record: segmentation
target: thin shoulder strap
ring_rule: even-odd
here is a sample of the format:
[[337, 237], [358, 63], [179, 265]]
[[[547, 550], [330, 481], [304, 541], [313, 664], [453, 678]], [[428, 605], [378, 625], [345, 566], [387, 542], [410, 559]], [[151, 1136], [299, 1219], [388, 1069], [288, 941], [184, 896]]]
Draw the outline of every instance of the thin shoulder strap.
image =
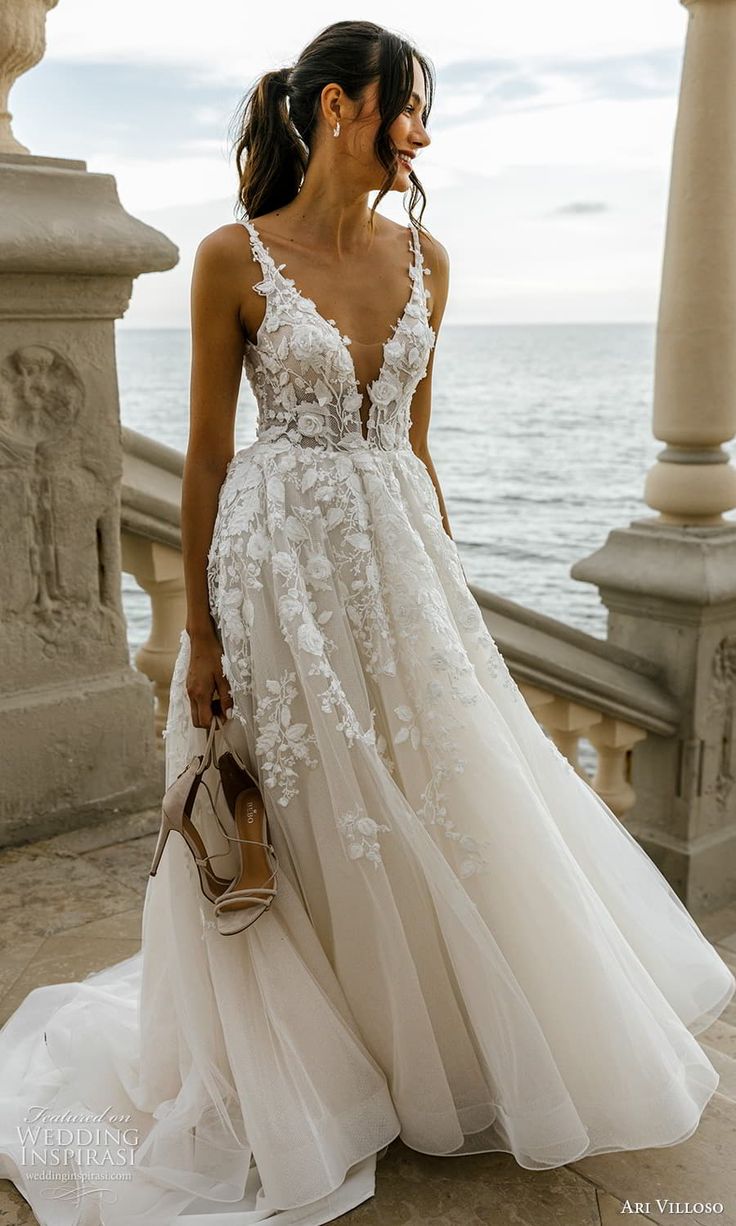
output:
[[417, 270], [422, 268], [422, 254], [421, 245], [419, 239], [419, 231], [413, 219], [409, 218], [409, 222], [411, 231], [414, 257], [414, 266]]
[[420, 292], [422, 300], [426, 309], [426, 302], [430, 295], [423, 277], [430, 275], [431, 270], [424, 267], [423, 257], [418, 228], [410, 217], [409, 222], [411, 227], [414, 252], [414, 261], [412, 272], [414, 283], [414, 288]]
[[248, 213], [244, 209], [243, 216], [237, 220], [247, 229], [250, 237], [251, 247], [254, 255], [261, 267], [264, 277], [285, 267], [284, 263], [277, 267], [267, 247], [263, 243], [257, 230]]

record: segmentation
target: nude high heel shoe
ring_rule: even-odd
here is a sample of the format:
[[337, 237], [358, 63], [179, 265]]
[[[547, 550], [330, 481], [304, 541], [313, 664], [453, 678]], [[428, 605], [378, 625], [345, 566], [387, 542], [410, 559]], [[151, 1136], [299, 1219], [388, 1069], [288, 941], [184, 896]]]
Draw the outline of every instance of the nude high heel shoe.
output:
[[[195, 755], [168, 788], [163, 798], [160, 830], [149, 875], [155, 876], [169, 835], [173, 829], [182, 836], [197, 866], [201, 891], [213, 903], [231, 883], [231, 878], [218, 877], [211, 865], [211, 860], [217, 857], [208, 854], [200, 834], [191, 818], [192, 808], [205, 772], [213, 756], [214, 738], [218, 723], [212, 718], [204, 751], [201, 755]], [[205, 784], [219, 825], [219, 818], [209, 790]], [[223, 856], [229, 853], [216, 853]]]
[[[276, 881], [278, 862], [275, 850], [268, 837], [268, 825], [262, 796], [257, 783], [228, 740], [227, 724], [223, 723], [223, 736], [229, 746], [228, 750], [219, 754], [218, 763], [222, 785], [233, 817], [236, 834], [226, 836], [237, 845], [239, 866], [237, 873], [215, 902], [215, 918], [218, 931], [224, 935], [233, 935], [246, 929], [268, 910], [277, 892]], [[249, 844], [267, 849], [270, 872], [263, 882], [253, 886], [245, 886], [249, 867], [246, 861], [246, 848]]]

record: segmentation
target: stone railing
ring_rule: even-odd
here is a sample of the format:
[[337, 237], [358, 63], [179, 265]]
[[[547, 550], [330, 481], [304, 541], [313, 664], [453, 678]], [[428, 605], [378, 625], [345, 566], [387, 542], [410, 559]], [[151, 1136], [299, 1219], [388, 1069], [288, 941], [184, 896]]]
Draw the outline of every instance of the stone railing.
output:
[[[634, 805], [635, 793], [632, 784], [632, 749], [648, 735], [670, 737], [677, 732], [679, 716], [677, 703], [658, 678], [656, 668], [635, 654], [470, 584], [485, 621], [528, 705], [553, 742], [619, 817]], [[149, 640], [136, 652], [134, 664], [155, 684], [158, 731], [165, 725], [170, 681], [186, 611], [180, 532], [180, 499], [184, 455], [128, 428], [123, 428], [122, 547], [123, 567], [150, 596], [152, 616]], [[579, 762], [579, 746], [585, 740], [594, 750], [595, 768], [590, 775]]]
[[[648, 735], [670, 737], [678, 733], [679, 705], [662, 683], [654, 666], [639, 656], [470, 583], [487, 626], [535, 717], [569, 761], [619, 817], [631, 809], [636, 798], [632, 782], [632, 749]], [[591, 775], [580, 765], [580, 745], [586, 740], [594, 752], [595, 766]]]

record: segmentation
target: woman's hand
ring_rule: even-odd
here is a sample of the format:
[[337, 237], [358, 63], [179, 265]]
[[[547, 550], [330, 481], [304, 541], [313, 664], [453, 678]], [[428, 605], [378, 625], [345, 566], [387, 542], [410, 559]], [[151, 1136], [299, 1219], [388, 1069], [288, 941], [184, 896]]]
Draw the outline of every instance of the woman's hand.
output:
[[191, 650], [189, 667], [186, 680], [186, 690], [189, 698], [193, 726], [209, 729], [213, 717], [212, 702], [218, 698], [224, 717], [233, 704], [228, 684], [223, 674], [221, 662], [222, 646], [213, 628], [210, 632], [204, 631], [190, 636]]

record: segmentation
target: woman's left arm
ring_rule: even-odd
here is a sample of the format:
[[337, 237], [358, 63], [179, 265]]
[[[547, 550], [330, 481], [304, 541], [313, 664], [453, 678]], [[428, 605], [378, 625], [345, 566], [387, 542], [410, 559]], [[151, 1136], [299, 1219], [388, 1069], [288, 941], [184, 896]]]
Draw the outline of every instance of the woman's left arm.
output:
[[[444, 529], [452, 540], [452, 534], [441, 488], [429, 451], [428, 438], [431, 410], [433, 364], [436, 348], [436, 342], [430, 354], [426, 374], [420, 382], [412, 398], [411, 411], [410, 443], [413, 451], [424, 463], [435, 488]], [[449, 256], [443, 245], [433, 238], [431, 240], [421, 239], [425, 267], [431, 268], [431, 298], [430, 323], [437, 337], [447, 301], [449, 285]], [[428, 246], [431, 254], [426, 251]]]

